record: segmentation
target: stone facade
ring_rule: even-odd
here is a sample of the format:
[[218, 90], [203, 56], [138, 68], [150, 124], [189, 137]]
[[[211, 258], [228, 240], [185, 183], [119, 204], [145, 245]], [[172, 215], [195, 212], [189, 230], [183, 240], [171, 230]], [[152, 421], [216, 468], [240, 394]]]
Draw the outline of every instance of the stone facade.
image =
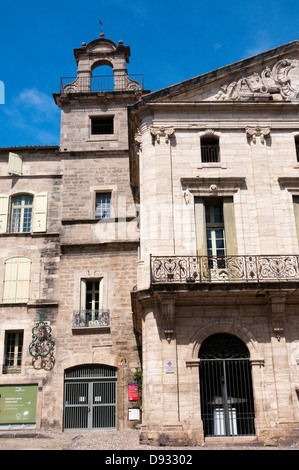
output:
[[[61, 111], [61, 138], [59, 147], [48, 147], [0, 149], [0, 237], [6, 243], [0, 259], [1, 333], [0, 345], [4, 366], [0, 374], [0, 385], [13, 386], [37, 385], [36, 427], [65, 429], [64, 417], [70, 409], [66, 385], [91, 383], [101, 387], [103, 377], [75, 376], [99, 366], [105, 368], [107, 387], [116, 378], [116, 428], [123, 429], [137, 423], [129, 420], [128, 385], [135, 381], [134, 372], [143, 367], [141, 442], [160, 444], [199, 445], [209, 438], [242, 439], [295, 438], [299, 420], [298, 390], [299, 336], [298, 306], [299, 148], [298, 106], [299, 86], [299, 46], [297, 41], [151, 94], [127, 76], [126, 64], [131, 50], [120, 41], [118, 45], [102, 36], [74, 51], [78, 67], [77, 77], [53, 96]], [[42, 309], [45, 321], [52, 329], [55, 362], [34, 362], [30, 354], [31, 330], [39, 320]], [[7, 261], [16, 258], [30, 260], [30, 288], [27, 301], [7, 300], [13, 269]], [[33, 228], [27, 233], [11, 233], [14, 195], [31, 195], [33, 199]], [[7, 332], [24, 332], [22, 360], [14, 374], [6, 368]], [[82, 325], [82, 299], [87, 299], [87, 282], [98, 288], [101, 304], [100, 317]], [[99, 65], [110, 65], [114, 72], [114, 91], [93, 89], [93, 71]], [[96, 216], [97, 196], [110, 194], [109, 218]], [[10, 153], [19, 154], [22, 168], [17, 174], [8, 173]], [[44, 211], [36, 209], [38, 196], [47, 194], [46, 228]], [[94, 133], [92, 126], [94, 121], [102, 122], [114, 128]], [[107, 399], [97, 393], [91, 408]], [[212, 363], [221, 365], [222, 374], [211, 372]], [[72, 427], [81, 427], [74, 418], [76, 411], [71, 410]], [[17, 280], [27, 283], [29, 279], [24, 275]], [[245, 374], [247, 382], [237, 386]], [[17, 422], [3, 424], [18, 427]], [[108, 312], [109, 320], [101, 321]], [[82, 393], [77, 398], [84, 404]]]

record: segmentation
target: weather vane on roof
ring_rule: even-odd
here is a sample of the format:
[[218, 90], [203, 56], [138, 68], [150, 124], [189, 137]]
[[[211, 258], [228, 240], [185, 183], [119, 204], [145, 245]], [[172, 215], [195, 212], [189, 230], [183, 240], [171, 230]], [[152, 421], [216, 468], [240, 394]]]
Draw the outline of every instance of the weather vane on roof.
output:
[[101, 33], [103, 33], [103, 24], [102, 20], [99, 20], [99, 22], [101, 26]]

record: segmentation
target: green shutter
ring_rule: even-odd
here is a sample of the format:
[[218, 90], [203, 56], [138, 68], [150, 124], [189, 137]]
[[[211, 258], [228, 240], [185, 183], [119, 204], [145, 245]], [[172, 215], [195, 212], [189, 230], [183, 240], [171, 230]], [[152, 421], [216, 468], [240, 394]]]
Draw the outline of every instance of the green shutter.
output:
[[9, 196], [5, 194], [0, 194], [0, 233], [5, 233], [7, 229], [8, 210], [9, 202]]
[[36, 194], [36, 195], [34, 199], [34, 207], [33, 228], [33, 232], [45, 232], [47, 227], [47, 192], [43, 192]]

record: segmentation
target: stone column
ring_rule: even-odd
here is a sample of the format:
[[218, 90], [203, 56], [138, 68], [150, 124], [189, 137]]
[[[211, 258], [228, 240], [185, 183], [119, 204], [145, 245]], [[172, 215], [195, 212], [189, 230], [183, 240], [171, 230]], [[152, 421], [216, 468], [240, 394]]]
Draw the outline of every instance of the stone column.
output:
[[163, 411], [162, 434], [159, 440], [161, 444], [173, 445], [184, 444], [185, 440], [182, 425], [180, 421], [180, 398], [179, 391], [177, 343], [175, 331], [175, 310], [176, 294], [159, 294], [160, 306], [160, 313], [165, 336], [161, 341], [163, 366], [162, 373], [163, 395]]
[[289, 372], [288, 354], [287, 351], [286, 341], [284, 333], [285, 296], [274, 293], [270, 295], [271, 307], [271, 317], [270, 319], [272, 332], [271, 341], [275, 386], [277, 400], [278, 422], [294, 421], [291, 389], [291, 384]]

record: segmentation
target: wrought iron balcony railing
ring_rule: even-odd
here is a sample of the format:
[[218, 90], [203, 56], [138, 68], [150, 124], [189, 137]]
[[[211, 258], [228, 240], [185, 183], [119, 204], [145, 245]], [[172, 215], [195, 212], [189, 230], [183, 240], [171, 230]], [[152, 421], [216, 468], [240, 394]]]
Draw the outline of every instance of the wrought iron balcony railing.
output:
[[114, 76], [112, 75], [106, 76], [78, 77], [60, 77], [60, 93], [72, 93], [95, 92], [121, 91], [128, 90], [139, 90], [144, 89], [143, 74], [134, 74], [136, 75]]
[[99, 310], [81, 310], [73, 312], [73, 328], [99, 327], [110, 327], [110, 311], [107, 309], [101, 309]]
[[249, 282], [280, 281], [299, 281], [299, 256], [295, 255], [245, 255], [241, 256], [228, 256], [224, 257], [210, 256], [151, 256], [151, 284], [166, 283], [202, 283], [225, 282]]

